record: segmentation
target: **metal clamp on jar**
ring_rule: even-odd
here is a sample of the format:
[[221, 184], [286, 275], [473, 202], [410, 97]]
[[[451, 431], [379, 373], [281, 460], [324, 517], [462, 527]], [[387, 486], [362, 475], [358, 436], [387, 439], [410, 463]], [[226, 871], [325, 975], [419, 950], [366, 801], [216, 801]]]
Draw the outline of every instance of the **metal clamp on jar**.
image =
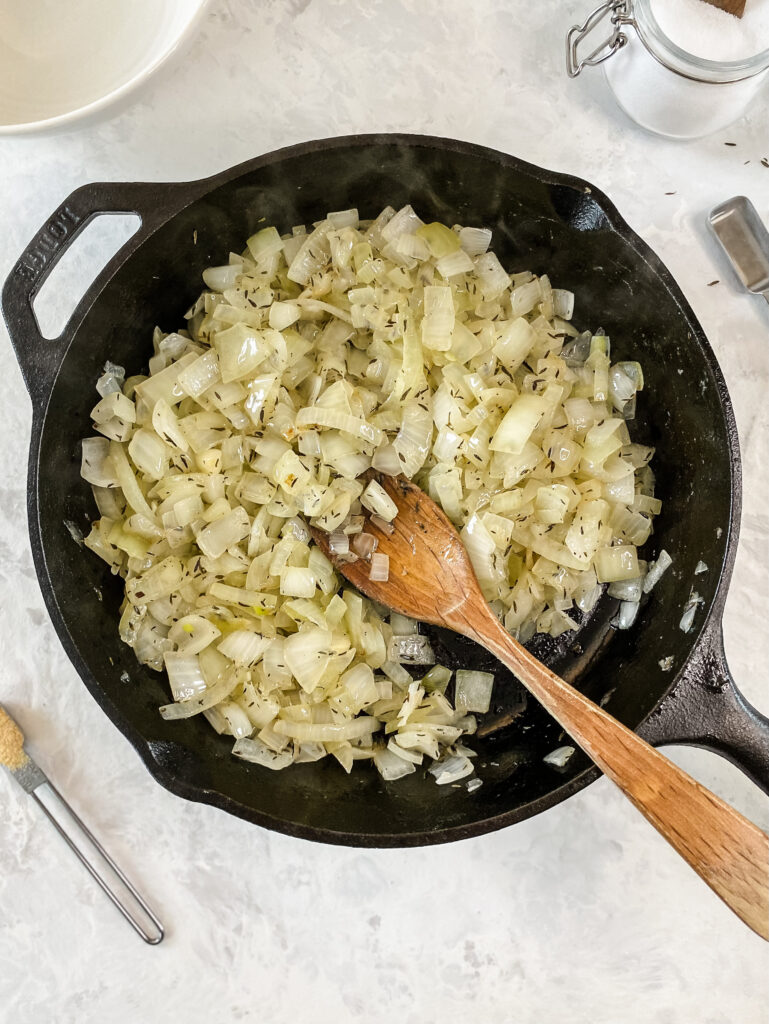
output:
[[[705, 59], [682, 49], [664, 33], [652, 9], [652, 0], [608, 0], [593, 11], [582, 25], [571, 27], [566, 42], [568, 75], [575, 79], [584, 68], [604, 64], [605, 77], [620, 107], [643, 128], [668, 137], [682, 139], [699, 137], [721, 129], [742, 115], [766, 80], [769, 69], [769, 49], [742, 59], [723, 61]], [[587, 56], [580, 56], [583, 42], [592, 35], [591, 44], [600, 39]], [[599, 29], [608, 33], [601, 38]]]

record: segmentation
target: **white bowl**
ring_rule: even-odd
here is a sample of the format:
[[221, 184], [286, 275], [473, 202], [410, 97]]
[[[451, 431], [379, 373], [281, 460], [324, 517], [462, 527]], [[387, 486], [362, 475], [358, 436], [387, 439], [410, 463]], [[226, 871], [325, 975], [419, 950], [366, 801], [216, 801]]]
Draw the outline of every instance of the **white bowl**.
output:
[[199, 19], [208, 0], [0, 0], [0, 135], [43, 130], [62, 126], [99, 111], [145, 81], [182, 43]]

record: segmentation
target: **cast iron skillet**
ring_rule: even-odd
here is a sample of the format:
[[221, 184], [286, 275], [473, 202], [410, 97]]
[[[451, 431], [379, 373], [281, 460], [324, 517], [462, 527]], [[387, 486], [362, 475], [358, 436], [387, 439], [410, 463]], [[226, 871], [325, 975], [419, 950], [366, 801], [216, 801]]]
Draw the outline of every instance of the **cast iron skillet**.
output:
[[[519, 711], [511, 724], [477, 743], [482, 788], [438, 787], [422, 771], [388, 786], [367, 768], [347, 776], [331, 759], [276, 773], [232, 759], [229, 741], [216, 735], [204, 721], [165, 723], [156, 708], [169, 699], [162, 677], [139, 666], [116, 634], [121, 587], [98, 559], [72, 542], [64, 520], [86, 527], [95, 512], [89, 489], [79, 478], [80, 439], [92, 433], [88, 414], [97, 397], [93, 385], [108, 357], [135, 372], [146, 365], [153, 325], [174, 330], [201, 287], [201, 269], [226, 260], [261, 223], [284, 229], [357, 204], [363, 217], [410, 201], [424, 219], [493, 227], [495, 249], [509, 268], [548, 272], [555, 283], [576, 293], [576, 323], [608, 330], [615, 359], [640, 358], [647, 380], [634, 430], [638, 439], [657, 445], [655, 468], [663, 510], [645, 554], [650, 559], [664, 546], [675, 559], [630, 631], [616, 633], [609, 625], [617, 603], [605, 597], [577, 635], [534, 645], [539, 655], [653, 743], [688, 742], [719, 751], [769, 791], [769, 723], [737, 692], [724, 659], [720, 621], [736, 548], [740, 505], [739, 453], [732, 408], [717, 362], [692, 311], [664, 266], [628, 227], [605, 195], [583, 181], [538, 168], [489, 149], [449, 140], [418, 136], [372, 135], [307, 143], [258, 158], [201, 182], [173, 184], [90, 184], [75, 191], [50, 218], [19, 259], [3, 289], [3, 312], [34, 406], [27, 505], [35, 564], [52, 620], [67, 653], [93, 696], [131, 742], [159, 782], [180, 796], [208, 802], [268, 828], [315, 840], [365, 846], [419, 845], [455, 840], [506, 826], [554, 805], [597, 778], [597, 771], [579, 751], [561, 772], [541, 761], [561, 741], [558, 727], [531, 701], [523, 711], [516, 683], [499, 672], [494, 716]], [[139, 213], [143, 224], [93, 284], [59, 339], [42, 339], [30, 303], [55, 262], [86, 223], [101, 213]], [[470, 643], [446, 634], [436, 637], [441, 657], [452, 665], [487, 666], [492, 658]], [[704, 599], [689, 635], [677, 624], [693, 584]], [[708, 572], [693, 576], [700, 559]], [[658, 663], [672, 657], [668, 672]]]

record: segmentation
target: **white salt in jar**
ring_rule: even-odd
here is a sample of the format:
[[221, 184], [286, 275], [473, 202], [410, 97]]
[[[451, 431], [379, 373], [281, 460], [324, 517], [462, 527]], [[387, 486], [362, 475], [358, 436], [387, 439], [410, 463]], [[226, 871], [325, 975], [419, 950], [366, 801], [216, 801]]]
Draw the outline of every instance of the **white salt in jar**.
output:
[[[698, 0], [610, 0], [594, 10], [584, 24], [571, 29], [567, 41], [567, 68], [573, 78], [585, 67], [604, 63], [605, 76], [620, 107], [643, 128], [671, 138], [695, 138], [723, 128], [742, 115], [769, 76], [769, 0], [748, 0], [743, 21]], [[590, 33], [596, 33], [588, 48], [594, 47], [587, 57], [580, 58], [578, 48]]]

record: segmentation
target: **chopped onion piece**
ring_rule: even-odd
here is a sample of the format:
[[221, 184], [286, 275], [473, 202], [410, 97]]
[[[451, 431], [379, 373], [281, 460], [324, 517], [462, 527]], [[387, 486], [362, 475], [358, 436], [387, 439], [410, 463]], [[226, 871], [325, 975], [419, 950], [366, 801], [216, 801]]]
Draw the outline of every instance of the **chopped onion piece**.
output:
[[95, 486], [107, 488], [114, 488], [119, 486], [115, 471], [110, 459], [110, 441], [105, 438], [97, 438], [93, 437], [82, 440], [82, 451], [81, 474], [83, 479]]
[[441, 275], [447, 279], [469, 272], [473, 270], [473, 262], [469, 255], [461, 249], [444, 256], [436, 261], [436, 268]]
[[414, 764], [395, 754], [389, 748], [380, 748], [375, 750], [373, 757], [374, 763], [382, 778], [386, 781], [394, 781], [406, 775], [414, 773], [416, 769]]
[[104, 368], [104, 374], [96, 381], [96, 389], [100, 396], [105, 397], [114, 392], [121, 392], [125, 382], [125, 370], [122, 366], [106, 361]]
[[269, 326], [277, 330], [282, 331], [300, 319], [301, 315], [301, 311], [298, 305], [292, 302], [282, 302], [276, 301], [271, 304], [269, 315]]
[[563, 768], [575, 752], [575, 747], [569, 745], [565, 745], [557, 748], [546, 755], [543, 759], [544, 763], [551, 765], [558, 768]]
[[389, 578], [389, 556], [379, 552], [375, 552], [371, 557], [371, 565], [369, 575], [369, 579], [373, 582], [386, 582]]
[[235, 546], [247, 536], [252, 528], [247, 512], [242, 507], [238, 507], [226, 515], [216, 520], [197, 534], [196, 541], [202, 552], [212, 558], [218, 558], [229, 548]]
[[411, 676], [403, 666], [398, 663], [386, 661], [381, 665], [381, 670], [392, 682], [401, 687], [409, 686], [413, 681]]
[[353, 537], [352, 546], [353, 551], [361, 558], [369, 558], [375, 551], [378, 545], [378, 540], [372, 535], [366, 532], [362, 532], [357, 534]]
[[643, 589], [644, 593], [649, 593], [657, 583], [664, 573], [672, 564], [672, 558], [663, 548], [660, 552], [656, 560], [649, 563], [647, 574], [644, 580]]
[[631, 544], [618, 546], [599, 548], [595, 554], [595, 567], [599, 583], [603, 583], [638, 578], [639, 570], [636, 549]]
[[607, 592], [610, 596], [625, 602], [639, 602], [643, 591], [644, 577], [640, 576], [634, 578], [612, 582], [607, 588]]
[[199, 695], [194, 696], [182, 702], [163, 706], [159, 709], [161, 716], [166, 720], [178, 720], [192, 717], [215, 706], [227, 698], [237, 685], [237, 679], [234, 673], [226, 673]]
[[221, 635], [221, 630], [202, 615], [191, 614], [179, 618], [171, 627], [168, 635], [170, 640], [177, 645], [178, 652], [186, 656], [197, 655]]
[[329, 664], [332, 653], [332, 636], [329, 631], [316, 627], [310, 627], [286, 638], [284, 646], [284, 656], [286, 665], [304, 692], [311, 692], [318, 686], [325, 671]]
[[363, 506], [383, 520], [390, 522], [397, 516], [397, 506], [384, 489], [376, 480], [370, 480], [360, 499]]
[[198, 657], [192, 653], [179, 653], [167, 651], [164, 655], [164, 662], [172, 693], [175, 701], [186, 701], [206, 690], [206, 683], [201, 670]]
[[486, 252], [490, 243], [492, 235], [492, 231], [486, 228], [462, 227], [459, 232], [459, 241], [462, 248], [469, 255], [473, 257], [481, 255]]
[[416, 750], [407, 748], [402, 746], [397, 743], [397, 737], [391, 737], [386, 748], [397, 756], [410, 763], [418, 765], [422, 763], [424, 755]]
[[393, 242], [400, 234], [413, 234], [420, 228], [425, 227], [424, 223], [417, 215], [410, 205], [406, 205], [393, 215], [381, 230], [381, 237], [386, 242]]
[[401, 471], [402, 467], [396, 450], [391, 443], [378, 448], [372, 459], [372, 467], [379, 472], [384, 473], [390, 476], [397, 476]]
[[216, 267], [210, 267], [203, 271], [203, 280], [207, 287], [214, 291], [222, 292], [234, 286], [238, 277], [243, 273], [243, 268], [242, 264]]
[[402, 664], [415, 665], [422, 665], [435, 664], [435, 656], [431, 645], [427, 637], [419, 634], [413, 634], [404, 636], [393, 635], [388, 650], [388, 660]]
[[542, 396], [532, 394], [524, 394], [515, 399], [496, 431], [489, 446], [491, 451], [520, 454], [523, 450], [547, 410], [547, 404]]
[[472, 763], [467, 757], [461, 754], [454, 754], [436, 761], [428, 771], [434, 776], [436, 784], [445, 785], [456, 782], [469, 775], [474, 771]]
[[553, 312], [556, 317], [560, 317], [567, 321], [572, 319], [574, 308], [574, 293], [570, 291], [561, 289], [552, 289]]
[[226, 721], [229, 733], [237, 739], [245, 738], [250, 736], [254, 728], [249, 719], [246, 713], [238, 704], [230, 700], [218, 704], [217, 709], [222, 715]]
[[684, 609], [679, 625], [679, 627], [684, 633], [688, 633], [692, 628], [697, 610], [700, 604], [705, 604], [704, 600], [696, 591], [692, 590], [686, 603]]
[[285, 596], [303, 598], [311, 598], [315, 595], [316, 587], [315, 576], [311, 569], [294, 566], [286, 566], [280, 575], [280, 593]]
[[388, 521], [376, 514], [372, 514], [370, 518], [370, 523], [385, 534], [392, 535], [395, 529], [391, 522]]
[[127, 398], [119, 389], [104, 396], [91, 411], [91, 418], [95, 424], [103, 424], [114, 418], [130, 423], [136, 423], [136, 408], [134, 402]]
[[452, 671], [444, 666], [436, 665], [427, 672], [421, 681], [421, 685], [428, 693], [437, 692], [444, 694], [451, 679]]
[[494, 680], [493, 673], [465, 670], [456, 671], [455, 702], [458, 711], [485, 713], [489, 710]]
[[217, 646], [220, 653], [230, 659], [237, 665], [252, 666], [260, 660], [271, 642], [269, 638], [260, 635], [249, 630], [240, 629], [229, 632]]
[[374, 718], [365, 715], [348, 721], [336, 724], [294, 722], [279, 720], [274, 724], [275, 732], [279, 735], [303, 742], [340, 742], [344, 740], [355, 740], [367, 737], [379, 729], [379, 722]]
[[329, 534], [329, 549], [333, 555], [345, 555], [349, 553], [350, 549], [350, 540], [349, 535], [340, 531]]
[[619, 611], [615, 621], [618, 629], [623, 630], [631, 628], [636, 620], [640, 605], [639, 601], [634, 601], [624, 600], [620, 605]]
[[394, 635], [401, 637], [415, 635], [419, 633], [418, 623], [414, 620], [408, 617], [395, 612], [391, 612], [389, 618], [391, 628]]
[[288, 746], [279, 752], [272, 751], [259, 737], [253, 738], [238, 738], [232, 749], [232, 753], [239, 758], [273, 770], [280, 770], [289, 766], [294, 760], [293, 750]]
[[145, 604], [167, 596], [178, 590], [184, 579], [184, 570], [179, 560], [172, 555], [162, 561], [154, 564], [143, 573], [128, 581], [126, 585], [126, 595], [132, 604]]

